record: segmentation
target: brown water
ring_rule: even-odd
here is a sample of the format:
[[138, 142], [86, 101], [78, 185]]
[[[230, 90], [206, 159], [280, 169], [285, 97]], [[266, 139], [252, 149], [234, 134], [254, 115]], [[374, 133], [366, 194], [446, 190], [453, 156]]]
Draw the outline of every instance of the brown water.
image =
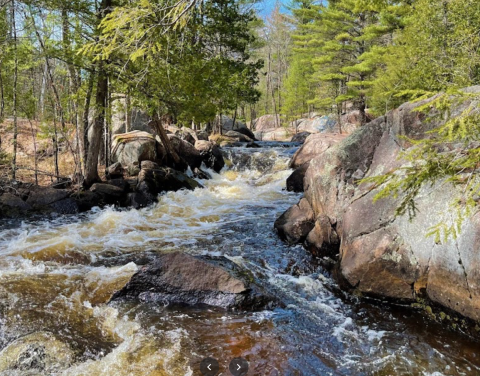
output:
[[[228, 156], [233, 163], [230, 169], [203, 183], [207, 189], [190, 192], [167, 193], [156, 206], [141, 210], [98, 209], [83, 215], [0, 224], [0, 375], [199, 375], [198, 367], [203, 358], [211, 355], [220, 361], [222, 375], [229, 375], [228, 364], [231, 359], [243, 355], [250, 363], [250, 375], [480, 375], [480, 343], [444, 328], [405, 307], [363, 303], [342, 293], [326, 272], [311, 263], [310, 256], [300, 247], [288, 247], [279, 241], [273, 231], [273, 222], [280, 213], [298, 200], [299, 196], [284, 191], [288, 160], [296, 148], [267, 145], [262, 150], [231, 149]], [[238, 314], [212, 309], [177, 308], [129, 303], [106, 304], [112, 293], [123, 285], [137, 269], [160, 253], [179, 250], [193, 254], [223, 255], [249, 269], [260, 284], [286, 304], [284, 309], [248, 314]]]

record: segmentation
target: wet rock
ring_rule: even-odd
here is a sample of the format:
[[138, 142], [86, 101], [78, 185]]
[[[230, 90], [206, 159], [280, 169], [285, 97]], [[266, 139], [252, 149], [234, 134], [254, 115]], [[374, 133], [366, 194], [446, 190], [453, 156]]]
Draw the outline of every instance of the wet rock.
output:
[[27, 200], [27, 204], [31, 206], [35, 209], [42, 209], [46, 207], [55, 202], [62, 200], [66, 198], [70, 195], [70, 191], [62, 189], [46, 188], [38, 187], [32, 190]]
[[212, 179], [212, 176], [207, 172], [197, 168], [193, 172], [194, 177], [199, 179], [206, 180]]
[[340, 239], [335, 229], [336, 224], [331, 222], [329, 217], [322, 215], [316, 219], [314, 228], [309, 233], [305, 241], [305, 248], [311, 252], [314, 256], [322, 258], [324, 257], [337, 258], [340, 246]]
[[181, 139], [174, 135], [168, 135], [172, 145], [176, 152], [188, 165], [192, 170], [196, 168], [200, 168], [203, 160], [201, 156], [199, 151], [190, 143]]
[[281, 238], [291, 244], [303, 242], [311, 230], [313, 229], [315, 220], [313, 211], [308, 201], [303, 197], [298, 204], [289, 209], [276, 220], [274, 226]]
[[116, 162], [107, 168], [106, 175], [108, 179], [113, 179], [123, 177], [124, 171], [124, 169], [121, 163], [120, 162]]
[[208, 168], [212, 168], [217, 173], [221, 171], [225, 164], [224, 158], [220, 149], [214, 142], [200, 140], [195, 143], [195, 149], [199, 151], [201, 157], [203, 162]]
[[234, 131], [243, 135], [247, 137], [252, 140], [255, 140], [255, 136], [253, 132], [249, 129], [246, 127], [241, 127], [234, 130]]
[[129, 191], [130, 189], [130, 185], [128, 181], [122, 178], [118, 178], [116, 179], [112, 179], [107, 181], [108, 184], [119, 188], [125, 193]]
[[74, 199], [77, 205], [80, 212], [84, 212], [89, 210], [99, 205], [101, 199], [100, 195], [94, 192], [88, 191], [80, 191], [73, 193], [71, 197]]
[[228, 137], [235, 139], [240, 142], [253, 142], [253, 139], [237, 131], [228, 131], [225, 135]]
[[309, 161], [301, 166], [294, 170], [294, 171], [287, 179], [287, 190], [293, 192], [303, 192], [304, 190], [304, 180], [305, 174], [309, 166]]
[[198, 182], [181, 172], [168, 168], [161, 168], [157, 169], [142, 169], [138, 177], [137, 191], [142, 193], [147, 199], [156, 201], [158, 194], [167, 191], [177, 191], [183, 189], [192, 190], [203, 187]]
[[24, 201], [19, 197], [7, 192], [0, 196], [0, 216], [9, 217], [17, 216], [23, 213], [32, 209], [32, 206]]
[[138, 209], [143, 208], [148, 206], [154, 202], [154, 200], [147, 197], [141, 192], [132, 192], [127, 195], [127, 200], [126, 198], [125, 206], [129, 207], [133, 207], [134, 209]]
[[[422, 187], [416, 198], [417, 215], [413, 218], [395, 215], [401, 195], [373, 201], [380, 188], [359, 180], [365, 177], [375, 176], [389, 172], [408, 163], [400, 158], [402, 151], [413, 146], [409, 140], [429, 137], [429, 130], [440, 125], [442, 120], [425, 121], [426, 115], [415, 111], [416, 107], [426, 105], [435, 98], [431, 98], [415, 103], [407, 103], [383, 117], [374, 120], [358, 129], [346, 138], [332, 145], [322, 139], [322, 135], [311, 135], [294, 158], [294, 165], [310, 159], [310, 163], [304, 178], [305, 198], [310, 206], [316, 219], [315, 225], [306, 238], [302, 239], [301, 225], [305, 224], [305, 217], [298, 207], [291, 208], [277, 221], [281, 224], [279, 233], [289, 241], [305, 242], [306, 247], [316, 255], [333, 257], [339, 246], [339, 271], [343, 280], [364, 296], [373, 296], [405, 301], [414, 301], [419, 298], [431, 300], [474, 320], [480, 320], [480, 252], [480, 213], [467, 219], [457, 239], [441, 243], [426, 235], [432, 227], [440, 223], [448, 227], [454, 225], [451, 214], [445, 207], [458, 193], [456, 187], [444, 182], [431, 186]], [[460, 113], [470, 105], [469, 101], [451, 109], [452, 114]], [[310, 145], [313, 140], [318, 140], [318, 146]], [[310, 154], [317, 154], [311, 160]]]
[[137, 299], [144, 302], [160, 304], [186, 305], [191, 306], [205, 305], [234, 310], [262, 310], [274, 307], [273, 299], [261, 293], [258, 287], [252, 283], [253, 277], [248, 272], [224, 257], [193, 257], [183, 253], [176, 252], [160, 256], [156, 261], [147, 265], [134, 275], [124, 288], [114, 294], [112, 300]]
[[308, 137], [309, 136], [312, 134], [309, 132], [304, 131], [304, 132], [297, 133], [292, 137], [291, 142], [302, 143], [304, 143]]
[[114, 185], [102, 183], [95, 183], [90, 189], [90, 191], [98, 195], [100, 199], [97, 205], [102, 205], [119, 204], [124, 197], [126, 192], [121, 188]]
[[0, 353], [0, 374], [5, 375], [15, 374], [34, 375], [42, 375], [53, 374], [66, 368], [73, 363], [75, 357], [73, 352], [68, 345], [60, 341], [52, 334], [48, 332], [37, 332], [17, 339], [5, 347]]
[[118, 162], [125, 166], [136, 162], [139, 163], [145, 160], [161, 160], [163, 156], [158, 154], [158, 148], [156, 139], [152, 134], [140, 131], [132, 131], [132, 132], [115, 135], [112, 144], [112, 162]]
[[51, 206], [52, 210], [57, 213], [62, 214], [76, 214], [79, 212], [79, 208], [77, 203], [74, 199], [70, 198], [67, 198], [62, 200], [54, 202]]

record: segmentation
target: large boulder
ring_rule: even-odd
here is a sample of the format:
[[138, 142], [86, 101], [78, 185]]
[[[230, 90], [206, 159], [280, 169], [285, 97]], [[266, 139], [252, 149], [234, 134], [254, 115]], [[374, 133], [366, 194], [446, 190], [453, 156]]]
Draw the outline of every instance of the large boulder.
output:
[[304, 178], [307, 170], [309, 166], [309, 162], [307, 162], [302, 165], [294, 170], [292, 174], [288, 177], [286, 183], [287, 191], [300, 193], [298, 192], [304, 192]]
[[155, 202], [159, 193], [169, 191], [176, 191], [184, 189], [189, 190], [193, 190], [197, 188], [201, 188], [201, 185], [195, 180], [190, 178], [183, 173], [170, 168], [164, 168], [162, 167], [157, 169], [143, 168], [138, 175], [138, 183], [136, 190], [144, 195], [150, 201]]
[[253, 123], [253, 129], [257, 132], [264, 132], [278, 128], [282, 127], [282, 120], [280, 116], [281, 115], [264, 115], [259, 118], [253, 120], [252, 125]]
[[303, 131], [304, 132], [297, 133], [292, 137], [291, 142], [300, 143], [302, 143], [303, 144], [306, 140], [312, 133], [311, 132]]
[[282, 127], [281, 128], [277, 128], [255, 131], [254, 134], [256, 139], [262, 141], [276, 141], [289, 142], [292, 138], [295, 133], [295, 129]]
[[298, 132], [308, 132], [313, 134], [318, 133], [332, 133], [337, 131], [338, 126], [337, 121], [334, 117], [330, 116], [322, 116], [314, 115], [314, 116], [294, 121], [293, 124], [296, 128]]
[[133, 132], [118, 134], [114, 136], [112, 144], [112, 154], [111, 158], [113, 163], [118, 162], [125, 166], [135, 163], [140, 163], [141, 161], [148, 160], [156, 161], [164, 159], [164, 153], [156, 141], [155, 136], [149, 133], [140, 131], [131, 131]]
[[225, 134], [228, 138], [229, 137], [236, 139], [239, 142], [253, 142], [253, 139], [246, 135], [237, 131], [229, 131]]
[[314, 222], [315, 220], [314, 213], [308, 201], [303, 198], [298, 204], [293, 206], [289, 209], [276, 220], [274, 226], [281, 238], [291, 244], [303, 242], [314, 227]]
[[177, 136], [170, 134], [169, 133], [168, 137], [174, 149], [179, 156], [189, 165], [192, 170], [196, 168], [200, 168], [203, 160], [201, 155], [199, 151], [189, 142], [183, 140]]
[[[236, 120], [234, 125], [233, 119], [225, 115], [222, 115], [221, 119], [222, 125], [222, 133], [226, 133], [230, 131], [235, 131], [245, 135], [250, 138], [254, 139], [254, 136], [252, 132], [247, 126], [246, 124], [238, 120]], [[219, 120], [218, 116], [216, 120], [217, 125]]]
[[301, 147], [294, 155], [290, 163], [290, 168], [297, 168], [309, 162], [316, 157], [321, 155], [346, 137], [346, 135], [340, 134], [312, 134], [306, 138], [305, 142]]
[[[387, 173], [408, 163], [400, 158], [404, 150], [414, 146], [408, 140], [429, 137], [429, 131], [442, 121], [425, 121], [427, 116], [414, 110], [431, 102], [432, 98], [415, 103], [407, 103], [362, 127], [346, 138], [311, 160], [304, 179], [305, 195], [301, 202], [307, 201], [313, 213], [315, 225], [304, 240], [304, 231], [298, 231], [299, 235], [290, 237], [306, 244], [307, 248], [319, 256], [338, 254], [340, 275], [353, 288], [364, 295], [377, 296], [406, 301], [414, 301], [420, 298], [435, 302], [474, 320], [480, 321], [480, 214], [475, 214], [465, 222], [458, 238], [439, 243], [434, 237], [426, 236], [432, 227], [442, 222], [446, 226], [453, 225], [453, 219], [447, 205], [457, 193], [456, 187], [445, 182], [423, 187], [416, 198], [417, 213], [414, 217], [394, 215], [402, 196], [373, 200], [380, 187], [358, 180], [364, 177], [369, 177]], [[290, 211], [291, 220], [284, 215], [283, 228], [295, 228], [301, 222], [300, 210], [293, 207]], [[451, 109], [451, 114], [458, 114], [472, 103], [466, 103]]]
[[205, 165], [209, 168], [211, 168], [218, 173], [221, 171], [225, 164], [224, 159], [219, 147], [215, 143], [208, 141], [200, 140], [195, 143], [195, 147], [199, 152]]
[[261, 310], [273, 307], [273, 299], [261, 293], [257, 286], [252, 283], [253, 278], [248, 272], [224, 257], [195, 257], [182, 253], [176, 252], [160, 256], [156, 261], [144, 267], [134, 275], [124, 288], [113, 295], [112, 300], [124, 300], [137, 299], [143, 302], [165, 305], [167, 304], [195, 306], [204, 305], [233, 310]]

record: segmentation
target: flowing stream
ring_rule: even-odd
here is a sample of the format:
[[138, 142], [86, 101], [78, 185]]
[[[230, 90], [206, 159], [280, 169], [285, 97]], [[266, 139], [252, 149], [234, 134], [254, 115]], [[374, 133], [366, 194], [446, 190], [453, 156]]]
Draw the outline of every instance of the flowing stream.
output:
[[[201, 182], [207, 188], [164, 194], [157, 205], [141, 210], [98, 209], [82, 215], [0, 223], [0, 375], [157, 375], [199, 375], [199, 364], [207, 355], [219, 359], [221, 375], [229, 375], [228, 366], [231, 359], [241, 355], [250, 362], [250, 375], [480, 375], [480, 343], [445, 328], [406, 307], [362, 302], [341, 292], [327, 272], [314, 265], [308, 253], [301, 247], [288, 247], [279, 240], [273, 231], [273, 223], [279, 214], [298, 201], [299, 195], [284, 191], [285, 181], [289, 175], [288, 162], [295, 150], [295, 145], [265, 143], [261, 149], [232, 148], [226, 150], [232, 166], [220, 174], [212, 173], [213, 179]], [[112, 293], [122, 287], [139, 267], [154, 259], [157, 254], [177, 250], [194, 255], [206, 254], [223, 255], [250, 270], [260, 285], [284, 302], [285, 308], [256, 313], [240, 314], [213, 309], [179, 308], [131, 303], [107, 303]]]

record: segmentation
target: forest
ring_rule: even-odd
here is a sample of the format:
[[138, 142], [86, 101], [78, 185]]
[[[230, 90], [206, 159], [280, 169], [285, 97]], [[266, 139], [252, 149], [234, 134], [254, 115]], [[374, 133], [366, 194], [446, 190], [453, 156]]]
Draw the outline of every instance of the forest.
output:
[[[254, 126], [256, 117], [272, 113], [280, 126], [287, 126], [293, 121], [312, 113], [330, 116], [341, 121], [341, 115], [353, 109], [359, 111], [361, 125], [385, 113], [406, 101], [477, 84], [480, 73], [479, 35], [480, 5], [474, 0], [371, 0], [293, 1], [287, 4], [277, 3], [269, 16], [260, 17], [256, 1], [212, 0], [149, 1], [143, 0], [117, 1], [113, 0], [31, 1], [2, 0], [0, 11], [0, 107], [2, 176], [15, 180], [19, 175], [30, 180], [42, 173], [55, 177], [70, 175], [81, 176], [87, 187], [99, 180], [98, 165], [108, 166], [112, 140], [112, 117], [119, 111], [140, 108], [150, 116], [159, 131], [160, 125], [171, 124], [219, 132], [222, 128], [215, 128], [215, 119], [225, 114]], [[31, 134], [31, 148], [53, 150], [53, 160], [44, 161], [39, 157], [25, 165], [18, 161], [17, 140], [20, 127]], [[70, 157], [58, 160], [62, 151]]]

